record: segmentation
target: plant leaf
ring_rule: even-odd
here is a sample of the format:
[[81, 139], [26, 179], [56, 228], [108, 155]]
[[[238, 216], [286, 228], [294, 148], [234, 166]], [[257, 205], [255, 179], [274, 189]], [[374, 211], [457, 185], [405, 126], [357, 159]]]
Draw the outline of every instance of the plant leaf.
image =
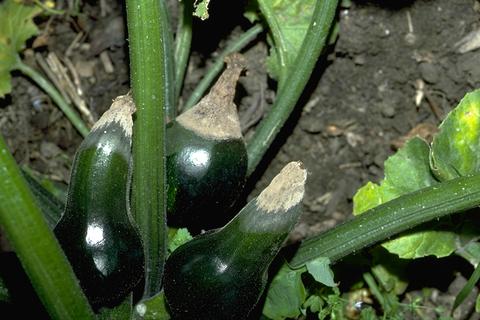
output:
[[371, 270], [375, 278], [385, 291], [392, 292], [396, 295], [403, 294], [408, 285], [407, 279], [406, 268], [409, 262], [408, 260], [400, 259], [395, 255], [388, 253], [384, 248], [376, 247], [371, 252], [373, 259]]
[[132, 317], [133, 320], [167, 320], [171, 319], [171, 318], [167, 310], [164, 293], [163, 291], [155, 296], [147, 300], [143, 300], [135, 306], [134, 311]]
[[354, 215], [357, 215], [365, 211], [395, 198], [403, 194], [417, 190], [437, 183], [430, 170], [429, 165], [429, 147], [427, 143], [419, 138], [414, 138], [409, 141], [394, 155], [388, 158], [385, 163], [385, 178], [379, 185], [369, 182], [358, 191], [354, 197]]
[[448, 114], [446, 118], [439, 127], [440, 130], [434, 138], [432, 143], [431, 162], [431, 166], [434, 173], [437, 178], [442, 181], [478, 172], [480, 169], [480, 89], [466, 94], [457, 107]]
[[322, 308], [324, 304], [324, 302], [321, 297], [320, 297], [316, 295], [310, 295], [303, 305], [303, 308], [306, 309], [311, 309], [309, 310], [313, 313], [318, 313]]
[[12, 0], [7, 0], [0, 4], [0, 99], [11, 91], [11, 80], [10, 71], [14, 69], [17, 57], [17, 53], [25, 48], [25, 43], [29, 38], [38, 33], [38, 29], [32, 20], [37, 14], [41, 12], [41, 8], [34, 6], [26, 6]]
[[478, 242], [473, 242], [473, 241], [468, 243], [464, 246], [460, 248], [457, 248], [456, 253], [458, 255], [462, 257], [468, 261], [475, 267], [480, 264], [480, 243]]
[[[360, 189], [354, 197], [354, 214], [359, 214], [382, 203], [386, 202], [407, 193], [415, 191], [438, 183], [430, 170], [429, 157], [429, 147], [426, 142], [418, 138], [414, 138], [406, 143], [396, 154], [388, 158], [385, 163], [385, 178], [380, 185], [369, 183]], [[384, 243], [381, 245], [391, 253], [397, 254], [399, 257], [412, 259], [423, 257], [429, 255], [433, 255], [437, 257], [443, 257], [452, 253], [455, 249], [455, 240], [456, 236], [454, 232], [444, 231], [427, 230], [404, 235]]]
[[397, 254], [400, 258], [407, 259], [413, 259], [433, 255], [438, 258], [448, 256], [455, 251], [455, 247], [456, 233], [449, 231], [428, 230], [405, 235], [393, 240], [387, 241], [381, 245], [389, 251], [389, 252]]
[[196, 0], [194, 3], [194, 15], [198, 17], [202, 20], [205, 20], [209, 18], [209, 15], [208, 8], [210, 0]]
[[97, 320], [109, 320], [113, 319], [118, 320], [130, 320], [132, 313], [132, 293], [119, 305], [111, 308], [102, 308], [97, 316]]
[[330, 260], [325, 257], [320, 257], [316, 259], [311, 261], [305, 264], [307, 270], [313, 277], [316, 281], [327, 286], [332, 287], [336, 286], [334, 280], [334, 276], [333, 272], [330, 267]]
[[193, 239], [193, 238], [189, 232], [186, 228], [180, 228], [173, 232], [175, 233], [169, 232], [168, 238], [168, 252], [171, 253], [179, 247], [184, 244]]
[[303, 268], [295, 270], [292, 269], [285, 263], [273, 279], [268, 290], [265, 303], [262, 311], [264, 315], [273, 320], [282, 320], [288, 318], [297, 318], [301, 313], [301, 308], [306, 298], [306, 293], [305, 288], [302, 282], [301, 275], [307, 270]]
[[284, 78], [287, 70], [292, 66], [308, 29], [315, 5], [315, 0], [258, 0], [262, 13], [265, 17], [272, 33], [274, 40], [269, 42], [273, 47], [270, 51], [270, 55], [267, 60], [267, 67], [269, 72], [272, 77], [282, 82], [282, 78]]

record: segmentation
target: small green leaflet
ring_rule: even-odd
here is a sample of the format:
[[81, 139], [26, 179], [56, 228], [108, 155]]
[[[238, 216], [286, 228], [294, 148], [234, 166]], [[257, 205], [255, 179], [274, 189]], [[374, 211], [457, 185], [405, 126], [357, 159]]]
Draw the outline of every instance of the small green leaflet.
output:
[[[378, 185], [370, 182], [360, 189], [354, 197], [354, 214], [357, 215], [380, 204], [387, 202], [401, 195], [457, 177], [478, 172], [480, 168], [480, 91], [478, 90], [466, 95], [459, 104], [446, 118], [439, 127], [440, 131], [434, 138], [431, 146], [419, 138], [415, 138], [406, 143], [399, 151], [385, 162], [385, 179]], [[433, 255], [437, 257], [449, 256], [455, 250], [459, 234], [453, 231], [437, 230], [426, 230], [408, 233], [382, 244], [389, 252], [396, 254], [400, 257], [410, 259]]]
[[377, 281], [386, 292], [398, 295], [403, 294], [407, 287], [408, 286], [406, 270], [409, 260], [401, 259], [382, 248], [376, 246], [371, 252], [372, 258], [373, 258], [371, 270], [373, 275]]
[[329, 266], [330, 262], [328, 258], [321, 257], [310, 262], [304, 267], [297, 269], [291, 269], [286, 262], [280, 269], [273, 279], [268, 289], [263, 310], [263, 315], [273, 320], [282, 320], [288, 318], [295, 318], [301, 315], [303, 309], [307, 307], [314, 308], [321, 307], [315, 301], [308, 299], [305, 287], [302, 281], [302, 274], [308, 271], [317, 282], [330, 287], [336, 286], [333, 279], [333, 273]]
[[[270, 51], [270, 55], [267, 60], [267, 68], [271, 76], [276, 79], [281, 83], [285, 79], [288, 69], [293, 65], [309, 26], [316, 2], [315, 0], [257, 0], [259, 5], [260, 10], [267, 21], [273, 38], [269, 41], [272, 47]], [[254, 17], [252, 9], [249, 13], [250, 18]]]
[[306, 266], [307, 270], [313, 277], [316, 281], [330, 287], [333, 287], [337, 284], [334, 283], [334, 276], [332, 271], [330, 268], [330, 260], [324, 257], [320, 257], [316, 259], [308, 262], [307, 261]]
[[297, 318], [301, 313], [301, 307], [306, 298], [305, 288], [300, 277], [305, 270], [291, 270], [286, 263], [275, 276], [269, 288], [263, 310], [264, 315], [273, 320], [280, 320], [288, 318]]
[[97, 320], [108, 320], [112, 319], [119, 320], [130, 320], [132, 312], [132, 298], [133, 300], [132, 294], [129, 294], [121, 304], [117, 306], [110, 308], [101, 308], [97, 316]]
[[205, 20], [209, 18], [208, 8], [210, 0], [195, 0], [194, 5], [194, 15], [200, 18], [201, 20]]
[[167, 320], [171, 319], [167, 309], [165, 298], [163, 291], [160, 292], [160, 293], [153, 297], [147, 300], [143, 300], [136, 305], [132, 317], [133, 320]]
[[184, 244], [188, 242], [193, 238], [189, 232], [186, 228], [182, 228], [178, 229], [171, 229], [169, 230], [168, 239], [168, 253], [171, 253], [179, 247]]
[[0, 98], [11, 92], [11, 77], [10, 73], [15, 67], [16, 62], [18, 58], [18, 52], [22, 51], [25, 47], [25, 42], [31, 37], [38, 33], [38, 29], [33, 22], [34, 17], [41, 12], [41, 8], [34, 6], [26, 6], [12, 0], [5, 0], [0, 5]]

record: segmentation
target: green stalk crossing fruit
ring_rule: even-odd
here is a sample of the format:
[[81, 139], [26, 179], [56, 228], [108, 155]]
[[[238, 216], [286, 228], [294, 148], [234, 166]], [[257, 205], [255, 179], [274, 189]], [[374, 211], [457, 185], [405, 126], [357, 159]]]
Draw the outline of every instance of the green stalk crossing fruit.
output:
[[167, 179], [168, 183], [167, 198], [168, 225], [178, 227], [190, 227], [194, 232], [223, 225], [233, 216], [227, 211], [233, 204], [241, 192], [245, 181], [247, 165], [247, 155], [236, 107], [233, 101], [237, 81], [243, 68], [243, 58], [239, 54], [226, 57], [227, 68], [207, 95], [196, 105], [182, 114], [166, 126], [167, 164]]
[[93, 307], [109, 306], [121, 302], [132, 290], [143, 277], [144, 265], [144, 255], [141, 240], [130, 218], [128, 199], [129, 191], [132, 124], [132, 115], [136, 108], [130, 95], [117, 97], [111, 107], [94, 126], [77, 151], [72, 170], [65, 211], [54, 231], [79, 280], [80, 284]]
[[306, 173], [300, 162], [292, 162], [285, 167], [273, 180], [269, 186], [255, 199], [248, 203], [234, 219], [221, 229], [198, 236], [173, 252], [166, 263], [165, 284], [165, 294], [167, 302], [175, 319], [245, 319], [260, 297], [266, 284], [268, 268], [289, 233], [298, 219], [303, 196]]

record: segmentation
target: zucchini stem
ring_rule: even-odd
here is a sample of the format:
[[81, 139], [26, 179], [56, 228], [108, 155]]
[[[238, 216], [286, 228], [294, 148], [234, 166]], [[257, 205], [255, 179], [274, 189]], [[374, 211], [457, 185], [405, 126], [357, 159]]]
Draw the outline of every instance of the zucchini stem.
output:
[[210, 67], [208, 71], [202, 79], [198, 84], [185, 104], [183, 108], [183, 112], [187, 110], [194, 106], [204, 95], [212, 83], [218, 75], [222, 70], [224, 65], [224, 60], [226, 56], [232, 53], [237, 52], [241, 50], [249, 44], [263, 29], [263, 28], [259, 23], [248, 30], [232, 43], [228, 46], [225, 49], [217, 58], [214, 64]]
[[279, 87], [276, 99], [270, 111], [260, 124], [252, 138], [247, 144], [247, 149], [249, 157], [248, 169], [247, 174], [250, 175], [255, 169], [268, 149], [278, 133], [292, 112], [306, 85], [328, 38], [334, 16], [335, 17], [338, 0], [316, 1], [315, 8], [310, 25], [294, 63], [288, 71], [288, 85], [283, 85]]
[[52, 99], [66, 116], [79, 133], [84, 137], [88, 134], [90, 130], [84, 122], [76, 112], [65, 100], [60, 93], [56, 90], [54, 86], [38, 72], [31, 67], [24, 63], [18, 58], [16, 64], [14, 68], [20, 71], [31, 79], [51, 97]]
[[133, 167], [131, 204], [133, 217], [137, 223], [143, 242], [145, 254], [145, 277], [144, 298], [152, 297], [160, 291], [162, 284], [162, 277], [166, 252], [165, 159], [165, 113], [166, 107], [170, 102], [171, 92], [174, 88], [171, 77], [166, 74], [171, 70], [167, 66], [168, 47], [164, 45], [167, 24], [161, 19], [166, 16], [164, 0], [142, 0], [138, 1], [128, 0], [126, 4], [129, 41], [130, 46], [131, 84], [134, 99], [137, 109], [134, 125], [133, 144]]
[[174, 53], [175, 61], [175, 104], [176, 106], [180, 96], [184, 78], [188, 63], [192, 39], [192, 27], [193, 5], [193, 0], [185, 0], [181, 2], [182, 9], [175, 39], [175, 49]]
[[293, 268], [301, 267], [307, 262], [320, 257], [328, 257], [332, 263], [361, 249], [387, 239], [392, 236], [426, 222], [454, 213], [474, 208], [480, 205], [480, 173], [451, 180], [407, 194], [371, 209], [355, 218], [317, 236], [305, 240], [300, 246], [290, 262]]

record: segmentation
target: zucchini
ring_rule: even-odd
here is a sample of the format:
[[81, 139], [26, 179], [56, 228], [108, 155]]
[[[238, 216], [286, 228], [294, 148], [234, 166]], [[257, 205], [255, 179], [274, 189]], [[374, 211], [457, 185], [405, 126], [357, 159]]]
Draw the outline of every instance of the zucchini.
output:
[[54, 232], [73, 268], [87, 297], [94, 308], [119, 304], [142, 279], [144, 271], [144, 255], [139, 235], [131, 220], [128, 201], [129, 190], [132, 124], [132, 117], [135, 107], [130, 95], [117, 97], [110, 108], [94, 126], [89, 134], [78, 148], [73, 165], [65, 210]]
[[288, 234], [295, 224], [300, 213], [301, 201], [303, 197], [306, 174], [300, 162], [292, 162], [281, 171], [258, 197], [247, 204], [234, 219], [217, 231], [212, 231], [196, 237], [191, 241], [181, 246], [171, 254], [166, 263], [165, 280], [165, 292], [166, 300], [175, 319], [245, 319], [256, 304], [264, 289], [267, 278], [267, 269], [280, 249]]
[[243, 57], [236, 53], [226, 58], [227, 67], [209, 93], [196, 105], [182, 114], [173, 121], [167, 125], [166, 134], [167, 147], [167, 205], [168, 225], [175, 227], [188, 227], [194, 232], [224, 225], [232, 216], [227, 213], [241, 192], [245, 182], [247, 166], [247, 155], [245, 143], [242, 135], [236, 106], [233, 101], [236, 83], [243, 68]]

